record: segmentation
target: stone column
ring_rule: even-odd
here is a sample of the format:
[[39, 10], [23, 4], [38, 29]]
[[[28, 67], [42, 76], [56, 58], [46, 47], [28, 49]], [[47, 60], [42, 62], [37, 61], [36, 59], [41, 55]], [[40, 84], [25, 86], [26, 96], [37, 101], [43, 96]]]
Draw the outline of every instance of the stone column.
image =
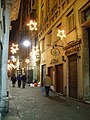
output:
[[7, 86], [8, 78], [7, 74], [7, 70], [8, 56], [8, 51], [9, 39], [9, 35], [10, 21], [10, 4], [7, 3], [6, 5], [5, 14], [4, 12], [5, 20], [5, 28], [4, 39], [3, 44], [2, 59], [2, 82], [1, 97], [1, 101], [0, 106], [2, 110], [2, 112], [8, 112], [9, 100], [8, 101], [7, 90], [8, 89]]

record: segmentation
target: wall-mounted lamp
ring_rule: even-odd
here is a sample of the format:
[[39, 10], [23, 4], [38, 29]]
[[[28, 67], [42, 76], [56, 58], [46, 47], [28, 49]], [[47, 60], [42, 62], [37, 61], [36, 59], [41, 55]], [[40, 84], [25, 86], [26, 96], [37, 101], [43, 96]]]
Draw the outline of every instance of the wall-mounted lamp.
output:
[[66, 62], [66, 61], [63, 55], [62, 57], [62, 61]]
[[77, 58], [81, 59], [80, 58], [82, 57], [78, 55], [77, 54]]

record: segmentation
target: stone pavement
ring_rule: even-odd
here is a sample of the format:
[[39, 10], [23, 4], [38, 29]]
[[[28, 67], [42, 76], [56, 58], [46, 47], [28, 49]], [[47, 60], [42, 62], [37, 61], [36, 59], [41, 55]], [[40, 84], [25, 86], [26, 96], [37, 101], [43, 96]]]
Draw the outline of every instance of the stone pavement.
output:
[[10, 102], [9, 103], [9, 113], [2, 119], [5, 120], [90, 120], [90, 105], [74, 101], [75, 100], [71, 100], [62, 96], [58, 96], [58, 95], [51, 92], [49, 97], [45, 97], [45, 93], [43, 93], [41, 92], [41, 88], [39, 87], [33, 88], [35, 87], [30, 87], [27, 85], [25, 89], [19, 88], [16, 86], [17, 87], [13, 88], [10, 82], [9, 87], [10, 96], [9, 98]]

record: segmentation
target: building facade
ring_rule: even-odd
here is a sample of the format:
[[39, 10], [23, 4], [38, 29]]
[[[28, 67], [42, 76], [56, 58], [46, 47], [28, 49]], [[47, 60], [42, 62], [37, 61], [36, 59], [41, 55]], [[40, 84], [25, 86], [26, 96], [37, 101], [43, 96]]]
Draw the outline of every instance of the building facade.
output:
[[51, 77], [52, 77], [53, 87], [54, 91], [55, 91], [64, 95], [68, 97], [86, 101], [90, 101], [90, 53], [90, 49], [89, 45], [90, 37], [89, 32], [90, 34], [90, 1], [88, 0], [82, 1], [84, 0], [40, 0], [39, 3], [39, 11], [38, 32], [38, 36], [40, 44], [41, 57], [40, 70], [40, 78], [41, 82], [43, 82], [43, 78], [48, 72]]

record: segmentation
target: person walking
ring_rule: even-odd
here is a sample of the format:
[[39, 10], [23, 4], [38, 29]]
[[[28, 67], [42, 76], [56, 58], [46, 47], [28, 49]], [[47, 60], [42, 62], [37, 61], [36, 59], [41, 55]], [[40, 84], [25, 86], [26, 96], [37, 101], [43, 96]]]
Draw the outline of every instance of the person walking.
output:
[[38, 84], [36, 79], [34, 82], [34, 87], [37, 87]]
[[46, 97], [47, 96], [49, 96], [49, 92], [51, 84], [52, 84], [52, 80], [50, 76], [48, 74], [44, 77], [43, 82], [43, 84], [45, 88]]
[[19, 74], [17, 78], [18, 82], [18, 87], [21, 87], [21, 82], [22, 78], [20, 74]]
[[13, 88], [14, 86], [15, 88], [16, 80], [16, 75], [14, 73], [12, 77], [11, 78]]
[[25, 73], [23, 73], [22, 78], [22, 88], [25, 88], [26, 82], [26, 77]]

